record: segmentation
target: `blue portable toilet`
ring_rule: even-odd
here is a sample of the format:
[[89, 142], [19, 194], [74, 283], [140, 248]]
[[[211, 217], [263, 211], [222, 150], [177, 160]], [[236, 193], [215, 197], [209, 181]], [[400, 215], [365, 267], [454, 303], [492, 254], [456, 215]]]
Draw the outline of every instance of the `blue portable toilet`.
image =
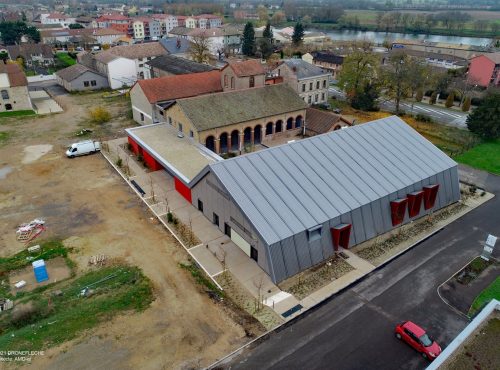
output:
[[49, 279], [44, 260], [37, 260], [32, 263], [36, 280], [39, 283], [45, 281]]

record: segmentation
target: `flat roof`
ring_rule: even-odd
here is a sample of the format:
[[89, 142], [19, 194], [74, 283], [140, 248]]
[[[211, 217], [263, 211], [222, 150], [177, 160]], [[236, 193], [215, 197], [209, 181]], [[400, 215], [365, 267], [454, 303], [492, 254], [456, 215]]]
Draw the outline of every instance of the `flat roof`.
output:
[[186, 136], [182, 138], [177, 137], [178, 131], [166, 123], [162, 123], [126, 129], [127, 134], [131, 137], [145, 150], [166, 168], [175, 174], [187, 184], [206, 166], [222, 160], [219, 156]]

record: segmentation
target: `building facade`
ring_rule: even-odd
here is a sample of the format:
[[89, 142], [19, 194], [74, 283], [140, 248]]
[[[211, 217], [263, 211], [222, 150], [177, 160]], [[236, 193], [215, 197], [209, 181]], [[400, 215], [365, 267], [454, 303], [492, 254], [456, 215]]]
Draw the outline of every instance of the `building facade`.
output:
[[21, 67], [16, 63], [6, 64], [0, 62], [0, 112], [12, 111], [33, 110], [33, 108], [28, 90], [28, 82]]
[[301, 59], [288, 59], [281, 62], [272, 72], [272, 76], [279, 76], [283, 77], [285, 83], [294, 89], [308, 105], [326, 103], [328, 100], [328, 92], [330, 77], [330, 73], [327, 72], [316, 66], [312, 65]]
[[487, 87], [492, 86], [496, 87], [500, 86], [500, 52], [496, 53], [483, 55], [472, 58], [470, 61], [468, 73], [468, 78], [472, 83], [483, 87]]

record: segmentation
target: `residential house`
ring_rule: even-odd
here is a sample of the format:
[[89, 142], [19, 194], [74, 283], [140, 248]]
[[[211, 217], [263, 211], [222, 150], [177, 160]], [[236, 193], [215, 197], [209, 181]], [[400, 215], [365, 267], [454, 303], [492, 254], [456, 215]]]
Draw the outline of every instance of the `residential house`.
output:
[[244, 147], [263, 143], [268, 144], [275, 140], [295, 137], [303, 132], [306, 103], [286, 84], [279, 84], [235, 91], [208, 94], [200, 96], [178, 100], [165, 108], [164, 116], [167, 122], [177, 129], [179, 133], [191, 137], [215, 153], [237, 152], [241, 153]]
[[483, 87], [490, 87], [488, 86], [499, 87], [500, 85], [500, 52], [495, 53], [491, 53], [478, 56], [470, 59], [468, 74], [468, 79], [473, 83]]
[[152, 18], [160, 22], [161, 30], [161, 34], [163, 35], [167, 35], [173, 28], [178, 27], [178, 22], [177, 17], [172, 15], [166, 14], [159, 14], [152, 16]]
[[197, 23], [196, 27], [204, 29], [209, 28], [217, 28], [222, 26], [222, 17], [211, 14], [202, 14], [195, 17]]
[[55, 73], [58, 84], [63, 87], [69, 92], [76, 91], [95, 90], [109, 88], [109, 83], [107, 77], [81, 64], [78, 63], [64, 69], [60, 70]]
[[59, 24], [63, 26], [61, 27], [68, 28], [70, 24], [72, 24], [76, 23], [76, 19], [75, 17], [71, 17], [61, 13], [49, 13], [41, 14], [40, 19], [41, 23], [44, 24]]
[[129, 28], [130, 18], [119, 14], [103, 14], [96, 20], [99, 28], [112, 28], [123, 33], [128, 34]]
[[33, 108], [28, 90], [28, 81], [21, 67], [16, 63], [11, 63], [5, 64], [0, 61], [0, 112], [11, 111], [33, 110]]
[[184, 74], [207, 72], [215, 69], [209, 65], [196, 62], [173, 55], [163, 55], [145, 63], [145, 79], [161, 77]]
[[302, 56], [302, 59], [311, 64], [313, 64], [331, 73], [333, 79], [337, 80], [343, 64], [344, 57], [327, 51], [317, 51], [315, 52], [307, 53]]
[[272, 76], [281, 76], [284, 78], [284, 82], [293, 88], [309, 105], [314, 104], [326, 103], [328, 99], [328, 91], [330, 78], [330, 74], [324, 70], [301, 59], [286, 59], [279, 63], [279, 64], [272, 72]]
[[329, 111], [312, 108], [307, 108], [306, 112], [307, 124], [305, 127], [305, 136], [313, 136], [323, 134], [341, 129], [353, 125], [350, 121], [346, 119], [342, 116]]
[[133, 87], [130, 92], [133, 116], [134, 120], [140, 124], [144, 125], [161, 122], [168, 122], [173, 125], [172, 117], [168, 118], [163, 112], [178, 99], [213, 93], [222, 91], [219, 71], [210, 71], [208, 72], [195, 73], [161, 77], [145, 80], [139, 80]]
[[39, 44], [26, 43], [28, 44], [10, 45], [5, 47], [8, 53], [11, 60], [15, 60], [20, 57], [24, 60], [25, 66], [30, 67], [34, 65], [43, 66], [49, 66], [54, 65], [54, 55], [52, 49], [49, 45], [39, 43]]
[[[117, 89], [122, 88], [125, 86], [132, 86], [137, 80], [137, 73], [136, 62], [132, 59], [105, 52], [101, 52], [96, 54], [84, 52], [77, 55], [78, 63], [83, 65], [95, 73], [106, 76], [110, 89]], [[89, 86], [97, 89], [102, 88], [97, 84]]]
[[266, 71], [260, 60], [253, 59], [249, 60], [243, 60], [235, 59], [233, 60], [228, 60], [226, 65], [221, 70], [221, 81], [224, 91], [247, 89], [248, 88], [261, 87], [265, 85]]
[[162, 35], [162, 30], [161, 21], [150, 18], [143, 17], [139, 17], [134, 19], [131, 26], [133, 31], [133, 35], [134, 39], [145, 40], [143, 39], [150, 40], [155, 40], [159, 39]]
[[95, 19], [91, 17], [84, 16], [80, 16], [75, 19], [75, 23], [79, 24], [86, 28], [97, 28], [97, 23]]
[[101, 45], [108, 44], [106, 45], [111, 45], [116, 43], [118, 39], [119, 39], [126, 36], [126, 33], [124, 33], [115, 29], [111, 28], [99, 28], [94, 30], [91, 37], [95, 38], [97, 43]]
[[190, 41], [184, 38], [171, 37], [166, 37], [168, 38], [163, 38], [159, 40], [160, 44], [167, 50], [168, 54], [173, 55], [187, 59], [191, 58], [190, 57], [189, 53]]
[[62, 44], [71, 43], [75, 43], [81, 40], [88, 40], [89, 42], [93, 42], [97, 41], [92, 37], [94, 30], [92, 29], [83, 28], [81, 29], [72, 29], [50, 30], [44, 30], [40, 31], [41, 42], [47, 44], [54, 44], [58, 43]]
[[464, 44], [456, 44], [437, 42], [433, 42], [418, 40], [396, 40], [391, 44], [391, 49], [401, 49], [421, 51], [427, 53], [440, 54], [444, 56], [453, 56], [465, 59], [469, 59], [479, 54], [487, 53], [493, 51], [491, 48], [487, 47]]
[[197, 24], [197, 22], [196, 18], [192, 17], [186, 17], [184, 21], [184, 26], [187, 28], [196, 28]]

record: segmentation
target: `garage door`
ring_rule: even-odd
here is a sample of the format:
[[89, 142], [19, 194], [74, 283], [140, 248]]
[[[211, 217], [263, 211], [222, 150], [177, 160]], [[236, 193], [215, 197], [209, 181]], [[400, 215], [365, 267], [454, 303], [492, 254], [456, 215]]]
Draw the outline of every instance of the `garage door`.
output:
[[231, 240], [241, 249], [249, 256], [250, 256], [251, 247], [249, 243], [244, 240], [234, 229], [231, 229]]

